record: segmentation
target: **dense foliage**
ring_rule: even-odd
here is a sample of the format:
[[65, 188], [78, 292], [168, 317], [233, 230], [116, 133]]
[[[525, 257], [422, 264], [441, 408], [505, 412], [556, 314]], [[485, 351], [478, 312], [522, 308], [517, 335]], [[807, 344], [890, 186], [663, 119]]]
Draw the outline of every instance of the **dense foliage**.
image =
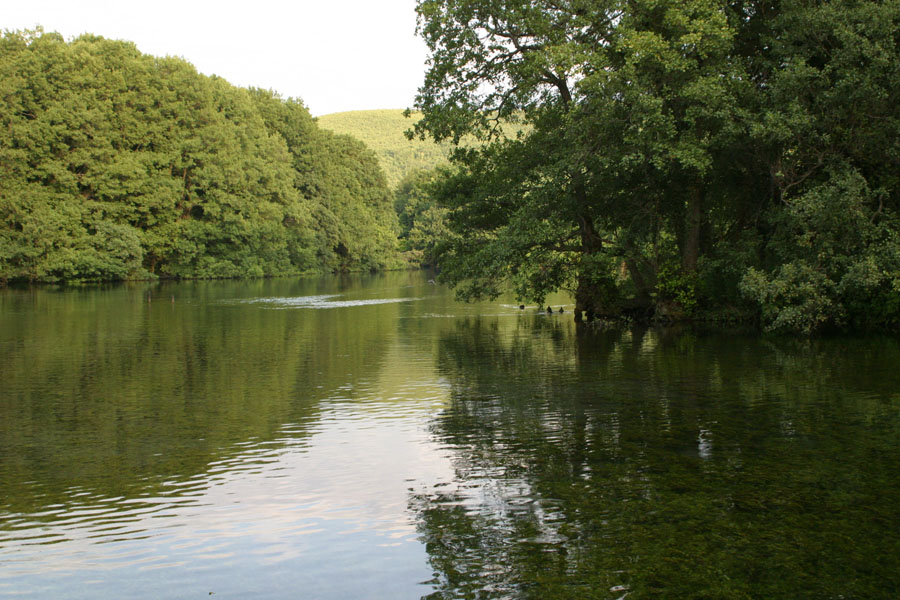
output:
[[435, 186], [444, 172], [439, 168], [434, 169], [414, 171], [403, 178], [395, 192], [395, 209], [399, 217], [401, 247], [405, 252], [405, 258], [409, 264], [424, 267], [436, 267], [439, 244], [444, 243], [454, 236], [447, 226], [447, 208], [439, 205], [435, 200]]
[[151, 277], [218, 277], [263, 276], [331, 269], [375, 269], [396, 263], [396, 220], [391, 195], [374, 155], [356, 140], [318, 129], [302, 102], [282, 99], [272, 92], [236, 88], [220, 78], [201, 75], [183, 59], [144, 56], [130, 43], [86, 35], [67, 43], [60, 35], [37, 32], [6, 32], [0, 40], [0, 281], [112, 280]]
[[[424, 115], [415, 128], [420, 135], [455, 142], [470, 134], [493, 142], [481, 148], [460, 148], [454, 156], [458, 171], [445, 179], [438, 196], [458, 237], [449, 239], [440, 259], [445, 280], [459, 286], [463, 297], [494, 296], [510, 282], [521, 297], [539, 301], [553, 289], [570, 288], [576, 296], [576, 319], [627, 314], [681, 318], [715, 313], [723, 317], [757, 314], [770, 329], [811, 331], [827, 327], [896, 327], [900, 322], [900, 110], [893, 96], [900, 87], [900, 1], [816, 2], [797, 0], [691, 0], [675, 3], [646, 0], [563, 0], [508, 3], [491, 0], [419, 0], [419, 30], [431, 49], [431, 66], [415, 103]], [[520, 119], [532, 128], [516, 139], [494, 138], [499, 122]]]

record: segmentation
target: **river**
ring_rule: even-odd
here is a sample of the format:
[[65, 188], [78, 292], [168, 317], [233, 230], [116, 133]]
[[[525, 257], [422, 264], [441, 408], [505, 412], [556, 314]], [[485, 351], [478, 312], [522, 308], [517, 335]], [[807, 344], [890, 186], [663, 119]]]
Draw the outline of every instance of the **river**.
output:
[[606, 326], [576, 328], [566, 296], [553, 297], [554, 314], [507, 299], [464, 305], [421, 272], [313, 278], [0, 289], [0, 598], [391, 598], [900, 598], [900, 339], [886, 336], [785, 339], [738, 331]]

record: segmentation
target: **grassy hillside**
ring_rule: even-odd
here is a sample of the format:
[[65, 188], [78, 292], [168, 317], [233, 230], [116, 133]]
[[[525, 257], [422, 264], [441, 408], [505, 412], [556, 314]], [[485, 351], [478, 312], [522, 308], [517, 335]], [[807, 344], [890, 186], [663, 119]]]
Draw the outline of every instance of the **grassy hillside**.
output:
[[420, 169], [429, 169], [447, 161], [448, 146], [436, 144], [430, 141], [407, 140], [403, 132], [412, 127], [418, 117], [405, 118], [401, 109], [353, 111], [325, 115], [318, 118], [318, 126], [342, 134], [348, 134], [362, 141], [377, 154], [387, 177], [388, 184], [394, 189], [406, 173]]

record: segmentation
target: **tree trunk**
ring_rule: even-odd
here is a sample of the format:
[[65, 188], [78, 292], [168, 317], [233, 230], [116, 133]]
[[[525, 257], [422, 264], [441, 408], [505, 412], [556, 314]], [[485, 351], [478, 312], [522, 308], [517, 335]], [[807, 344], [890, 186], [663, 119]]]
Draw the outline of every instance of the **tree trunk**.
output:
[[589, 322], [596, 316], [602, 313], [603, 300], [601, 296], [601, 291], [595, 282], [596, 274], [591, 272], [593, 262], [590, 258], [602, 250], [602, 240], [595, 230], [592, 219], [587, 214], [581, 214], [579, 220], [581, 239], [582, 265], [579, 270], [575, 295], [575, 309], [574, 313], [575, 321], [580, 323], [583, 319]]
[[650, 308], [653, 304], [651, 292], [656, 288], [655, 273], [649, 271], [650, 281], [645, 274], [645, 270], [642, 270], [641, 263], [646, 267], [648, 261], [633, 257], [626, 257], [624, 260], [626, 268], [635, 286], [637, 294], [636, 301], [637, 308]]
[[688, 201], [684, 240], [682, 250], [682, 266], [685, 272], [691, 274], [696, 272], [699, 257], [702, 222], [703, 189], [700, 185], [696, 185], [691, 188]]

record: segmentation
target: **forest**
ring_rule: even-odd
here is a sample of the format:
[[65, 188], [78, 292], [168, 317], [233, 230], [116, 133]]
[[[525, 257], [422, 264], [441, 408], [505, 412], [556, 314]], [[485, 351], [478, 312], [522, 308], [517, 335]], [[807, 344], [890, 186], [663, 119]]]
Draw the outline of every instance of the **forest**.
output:
[[[572, 290], [577, 321], [606, 318], [757, 320], [771, 331], [809, 332], [836, 329], [897, 329], [900, 324], [900, 125], [900, 1], [818, 1], [799, 0], [538, 0], [520, 3], [489, 0], [419, 0], [418, 29], [430, 48], [430, 66], [413, 107], [424, 115], [414, 126], [416, 136], [457, 143], [469, 135], [485, 142], [480, 147], [460, 144], [452, 155], [452, 167], [420, 186], [444, 213], [445, 234], [433, 247], [444, 282], [457, 286], [462, 298], [495, 297], [511, 287], [519, 298], [539, 302], [554, 289]], [[524, 134], [504, 135], [510, 122], [519, 124]]]
[[144, 56], [132, 43], [85, 35], [67, 42], [59, 34], [37, 31], [5, 32], [0, 40], [0, 282], [57, 282], [168, 278], [219, 278], [272, 276], [310, 272], [386, 269], [401, 266], [397, 251], [398, 224], [391, 191], [374, 154], [358, 140], [320, 129], [302, 102], [266, 90], [236, 88], [220, 77], [203, 75], [182, 58]]
[[245, 277], [427, 266], [466, 300], [510, 293], [523, 302], [543, 303], [548, 294], [565, 289], [574, 296], [576, 322], [604, 319], [754, 321], [773, 331], [900, 330], [900, 48], [900, 0], [813, 2], [805, 0], [538, 0], [520, 3], [491, 0], [418, 0], [418, 32], [431, 51], [427, 71], [406, 121], [408, 144], [396, 132], [404, 126], [398, 111], [366, 111], [313, 119], [301, 101], [263, 90], [238, 88], [215, 76], [204, 76], [181, 58], [144, 56], [130, 43], [86, 35], [70, 41], [44, 31], [6, 32], [0, 41], [0, 282]]

